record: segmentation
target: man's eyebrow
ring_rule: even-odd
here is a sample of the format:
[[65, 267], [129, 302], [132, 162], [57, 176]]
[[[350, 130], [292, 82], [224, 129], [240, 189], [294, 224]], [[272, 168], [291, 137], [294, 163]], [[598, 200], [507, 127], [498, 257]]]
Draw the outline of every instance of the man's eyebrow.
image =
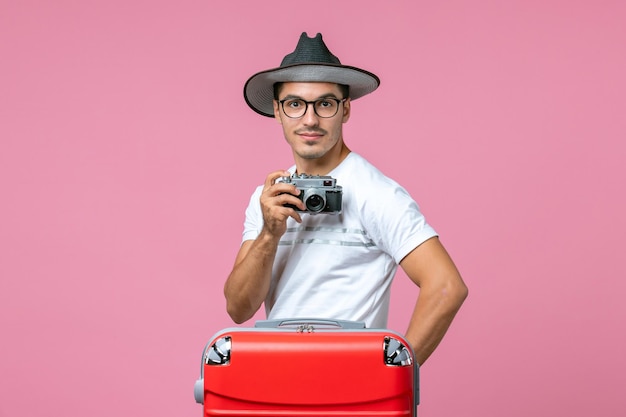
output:
[[[295, 99], [307, 101], [305, 99], [300, 96], [291, 94], [290, 94], [281, 99], [282, 100], [293, 100]], [[337, 99], [338, 97], [333, 93], [326, 93], [328, 94], [324, 94], [313, 100], [311, 101], [314, 101], [326, 98], [333, 98]]]

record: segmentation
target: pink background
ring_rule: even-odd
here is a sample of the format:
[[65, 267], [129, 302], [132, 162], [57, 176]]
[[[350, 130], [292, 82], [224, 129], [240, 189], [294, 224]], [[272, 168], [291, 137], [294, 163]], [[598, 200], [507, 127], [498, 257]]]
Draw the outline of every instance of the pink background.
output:
[[[345, 62], [373, 71], [383, 79], [379, 92], [355, 102], [345, 133], [348, 144], [410, 189], [454, 258], [470, 288], [470, 296], [444, 342], [422, 370], [422, 416], [623, 416], [626, 412], [625, 266], [622, 252], [626, 235], [624, 184], [626, 152], [626, 8], [623, 1], [317, 1], [64, 1], [0, 0], [0, 416], [190, 416], [202, 414], [192, 395], [203, 345], [216, 331], [232, 325], [225, 312], [222, 287], [239, 245], [244, 209], [250, 193], [269, 171], [289, 167], [292, 158], [276, 123], [249, 111], [242, 98], [243, 82], [254, 72], [276, 66], [293, 49], [301, 31], [322, 32], [329, 48]], [[404, 332], [417, 291], [401, 273], [395, 281], [389, 328]]]

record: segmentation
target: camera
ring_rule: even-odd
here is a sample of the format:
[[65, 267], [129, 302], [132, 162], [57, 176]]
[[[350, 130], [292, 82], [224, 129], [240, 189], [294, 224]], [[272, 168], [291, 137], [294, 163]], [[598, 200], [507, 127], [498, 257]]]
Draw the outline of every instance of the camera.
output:
[[[292, 184], [297, 187], [300, 191], [298, 198], [304, 202], [306, 207], [304, 211], [313, 214], [324, 213], [335, 214], [341, 212], [342, 206], [342, 187], [336, 184], [336, 180], [330, 176], [320, 176], [318, 175], [312, 176], [305, 174], [295, 174], [291, 176], [281, 177], [280, 182]], [[297, 207], [286, 203], [285, 207], [290, 207], [298, 211], [303, 211]]]

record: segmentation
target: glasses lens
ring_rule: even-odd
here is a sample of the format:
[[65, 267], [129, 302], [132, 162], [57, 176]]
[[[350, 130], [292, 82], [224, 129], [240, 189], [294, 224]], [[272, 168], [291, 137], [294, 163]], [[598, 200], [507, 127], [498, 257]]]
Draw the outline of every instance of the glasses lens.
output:
[[288, 117], [297, 118], [303, 116], [307, 109], [307, 105], [304, 100], [296, 99], [291, 99], [283, 101], [283, 110]]
[[303, 117], [308, 108], [308, 103], [313, 104], [315, 114], [320, 117], [325, 118], [329, 118], [335, 116], [338, 110], [338, 101], [335, 99], [320, 99], [313, 102], [308, 102], [301, 99], [289, 99], [282, 101], [283, 112], [290, 118], [298, 118]]
[[332, 117], [336, 114], [338, 109], [338, 105], [337, 101], [330, 99], [320, 99], [315, 102], [315, 111], [318, 116], [325, 118]]

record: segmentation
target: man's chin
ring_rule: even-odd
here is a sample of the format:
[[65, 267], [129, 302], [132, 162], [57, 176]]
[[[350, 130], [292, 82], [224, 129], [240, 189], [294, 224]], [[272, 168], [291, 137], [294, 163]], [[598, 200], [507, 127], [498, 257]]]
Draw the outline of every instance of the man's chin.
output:
[[298, 156], [303, 159], [309, 160], [313, 160], [323, 158], [321, 157], [325, 156], [326, 152], [318, 152], [312, 153], [314, 152], [309, 152], [307, 153], [298, 153]]
[[297, 149], [294, 149], [295, 152], [300, 158], [310, 160], [314, 159], [318, 159], [326, 155], [329, 150], [321, 147], [319, 142], [309, 142], [301, 146]]

